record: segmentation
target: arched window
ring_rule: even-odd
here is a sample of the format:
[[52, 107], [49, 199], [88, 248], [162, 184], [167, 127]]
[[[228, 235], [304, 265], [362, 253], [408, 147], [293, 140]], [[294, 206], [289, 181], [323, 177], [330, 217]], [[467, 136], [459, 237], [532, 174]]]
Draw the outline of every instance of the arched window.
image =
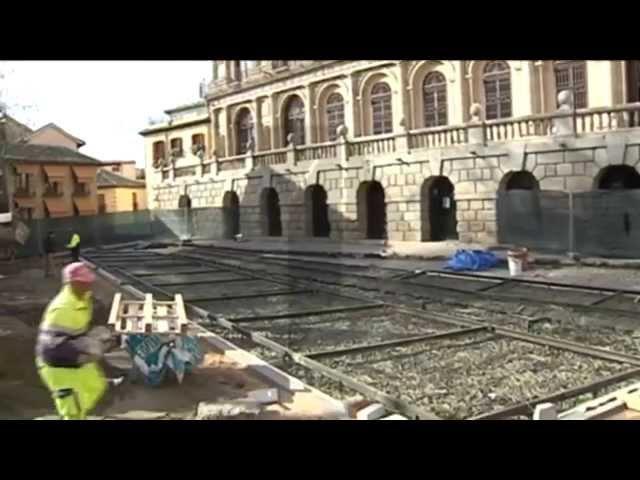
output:
[[183, 156], [183, 148], [182, 139], [180, 138], [173, 138], [175, 139], [171, 139], [170, 143], [171, 149], [171, 153], [174, 158], [179, 158]]
[[160, 168], [165, 160], [166, 156], [166, 150], [164, 141], [158, 141], [153, 143], [153, 164], [154, 168]]
[[344, 103], [342, 95], [338, 93], [333, 93], [328, 98], [326, 104], [327, 126], [327, 135], [329, 141], [334, 141], [338, 139], [337, 128], [344, 123]]
[[430, 72], [425, 78], [423, 85], [424, 97], [424, 127], [433, 127], [447, 125], [447, 103], [446, 80], [443, 74], [439, 72]]
[[373, 135], [391, 133], [393, 128], [392, 121], [391, 91], [389, 86], [385, 83], [381, 82], [374, 85], [371, 92], [372, 125], [373, 127]]
[[250, 110], [244, 107], [238, 114], [236, 118], [236, 138], [237, 142], [236, 149], [237, 154], [241, 155], [245, 153], [249, 150], [249, 143], [254, 144], [253, 122]]
[[484, 75], [483, 79], [484, 87], [486, 118], [488, 120], [506, 118], [512, 116], [510, 75], [508, 63], [502, 61], [488, 62], [484, 69]]
[[288, 102], [285, 111], [285, 136], [284, 143], [287, 144], [287, 137], [292, 133], [294, 137], [294, 145], [301, 145], [305, 144], [305, 110], [303, 101], [297, 96], [293, 96]]
[[191, 147], [193, 155], [197, 155], [199, 151], [205, 152], [206, 148], [204, 134], [194, 134], [191, 138]]
[[576, 108], [587, 108], [587, 102], [586, 66], [586, 61], [555, 61], [554, 67], [556, 86], [556, 93], [566, 90], [575, 91], [574, 98]]

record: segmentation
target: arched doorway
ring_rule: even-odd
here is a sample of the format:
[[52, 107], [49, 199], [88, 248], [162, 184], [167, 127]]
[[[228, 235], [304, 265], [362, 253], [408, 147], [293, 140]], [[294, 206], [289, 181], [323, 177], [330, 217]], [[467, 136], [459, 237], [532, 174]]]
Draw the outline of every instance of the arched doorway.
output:
[[308, 187], [305, 192], [306, 220], [306, 231], [308, 236], [319, 237], [329, 237], [330, 233], [330, 225], [328, 213], [327, 196], [327, 191], [320, 185], [316, 184]]
[[458, 238], [456, 212], [456, 204], [454, 194], [454, 186], [446, 176], [431, 177], [424, 181], [421, 190], [421, 219], [422, 241], [442, 241]]
[[228, 191], [224, 194], [223, 201], [223, 238], [231, 239], [240, 233], [240, 216], [239, 199], [237, 193], [233, 191]]
[[640, 175], [635, 168], [628, 165], [613, 165], [601, 169], [594, 179], [594, 191], [574, 195], [575, 210], [581, 214], [576, 216], [576, 238], [577, 248], [590, 254], [611, 257], [619, 257], [634, 258], [640, 255]]
[[273, 187], [263, 189], [260, 203], [261, 209], [262, 225], [263, 235], [277, 237], [282, 236], [281, 211], [280, 212], [279, 196], [277, 192]]
[[538, 181], [533, 174], [527, 171], [514, 171], [506, 174], [501, 180], [500, 189], [505, 191], [516, 190], [539, 190], [539, 185]]
[[614, 166], [609, 166], [602, 169], [595, 178], [595, 188], [599, 190], [619, 190], [636, 189], [640, 188], [640, 174], [633, 167], [626, 165], [618, 165]]
[[184, 194], [179, 197], [178, 204], [178, 208], [183, 209], [183, 208], [190, 209], [191, 207], [191, 200], [189, 196], [190, 195]]
[[367, 239], [387, 239], [387, 231], [386, 208], [384, 189], [380, 183], [376, 181], [365, 181], [360, 184], [357, 194], [358, 200], [358, 217], [361, 231]]
[[[567, 237], [563, 222], [556, 220], [555, 210], [547, 208], [547, 214], [543, 212], [538, 181], [530, 171], [513, 171], [506, 173], [500, 181], [496, 205], [498, 239], [500, 243], [543, 247], [549, 245], [552, 249], [556, 245], [560, 245]], [[564, 202], [564, 192], [545, 192], [549, 205], [558, 205]]]
[[193, 234], [194, 230], [193, 218], [191, 209], [192, 205], [191, 197], [186, 193], [181, 195], [178, 200], [178, 208], [181, 209], [183, 213], [181, 214], [183, 218], [182, 227], [180, 227], [180, 238], [191, 238]]

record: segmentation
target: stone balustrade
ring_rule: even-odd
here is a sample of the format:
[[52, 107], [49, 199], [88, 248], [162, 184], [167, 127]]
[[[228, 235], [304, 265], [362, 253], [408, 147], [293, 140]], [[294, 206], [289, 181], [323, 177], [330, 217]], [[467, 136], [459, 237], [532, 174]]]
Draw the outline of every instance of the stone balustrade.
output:
[[[471, 120], [465, 124], [413, 130], [397, 133], [363, 137], [348, 138], [346, 126], [340, 127], [338, 141], [295, 146], [291, 137], [287, 147], [265, 151], [253, 152], [222, 158], [200, 159], [201, 168], [194, 169], [195, 177], [262, 168], [278, 166], [294, 166], [301, 162], [331, 161], [346, 165], [349, 161], [366, 162], [371, 160], [392, 161], [414, 152], [418, 154], [432, 150], [448, 151], [447, 156], [475, 155], [478, 147], [511, 147], [521, 141], [529, 142], [548, 139], [560, 145], [568, 138], [581, 139], [596, 134], [640, 128], [640, 103], [627, 104], [610, 107], [582, 109], [574, 109], [570, 92], [561, 92], [558, 97], [559, 107], [557, 112], [495, 120], [484, 120], [481, 107], [475, 103], [471, 108]], [[173, 163], [155, 171], [162, 181], [172, 182], [177, 178], [188, 175], [193, 169]], [[458, 191], [463, 190], [463, 184], [457, 187]]]
[[[441, 148], [480, 143], [486, 145], [498, 142], [506, 142], [528, 138], [570, 134], [575, 136], [623, 129], [640, 127], [640, 102], [613, 107], [584, 109], [574, 111], [567, 109], [548, 114], [530, 115], [505, 119], [484, 121], [478, 120], [461, 125], [420, 129], [398, 134], [390, 134], [344, 139], [347, 149], [340, 149], [341, 141], [298, 146], [292, 147], [295, 154], [295, 162], [319, 160], [332, 160], [347, 161], [352, 157], [383, 156], [413, 150]], [[253, 153], [255, 167], [270, 166], [287, 163], [287, 155], [291, 148], [287, 148]], [[245, 166], [239, 161], [248, 155], [220, 158], [218, 171], [240, 169]], [[469, 135], [472, 130], [480, 132], [479, 136]], [[408, 137], [408, 143], [398, 141]]]

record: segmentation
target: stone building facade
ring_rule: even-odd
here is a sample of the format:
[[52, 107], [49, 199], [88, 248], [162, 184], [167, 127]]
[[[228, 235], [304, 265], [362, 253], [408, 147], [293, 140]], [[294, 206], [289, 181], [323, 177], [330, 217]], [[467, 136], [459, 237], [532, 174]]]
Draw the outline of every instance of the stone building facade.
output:
[[150, 208], [163, 209], [214, 207], [222, 209], [225, 237], [240, 232], [247, 236], [328, 237], [338, 240], [381, 238], [402, 241], [436, 241], [455, 237], [467, 242], [496, 243], [499, 220], [496, 200], [500, 191], [513, 189], [581, 192], [610, 187], [615, 178], [638, 175], [640, 156], [640, 106], [640, 75], [637, 61], [420, 61], [213, 61], [214, 77], [204, 101], [167, 112], [171, 121], [144, 129], [148, 200]]

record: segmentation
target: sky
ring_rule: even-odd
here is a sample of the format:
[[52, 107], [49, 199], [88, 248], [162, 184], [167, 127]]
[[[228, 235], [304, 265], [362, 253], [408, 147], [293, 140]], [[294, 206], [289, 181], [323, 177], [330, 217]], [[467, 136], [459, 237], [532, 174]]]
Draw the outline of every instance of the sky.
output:
[[100, 160], [135, 160], [141, 168], [144, 164], [143, 138], [137, 133], [149, 125], [149, 118], [161, 118], [164, 110], [199, 100], [199, 82], [211, 79], [211, 64], [207, 61], [3, 61], [0, 65], [0, 99], [7, 104], [9, 114], [19, 121], [35, 129], [51, 121], [87, 143], [79, 151]]

